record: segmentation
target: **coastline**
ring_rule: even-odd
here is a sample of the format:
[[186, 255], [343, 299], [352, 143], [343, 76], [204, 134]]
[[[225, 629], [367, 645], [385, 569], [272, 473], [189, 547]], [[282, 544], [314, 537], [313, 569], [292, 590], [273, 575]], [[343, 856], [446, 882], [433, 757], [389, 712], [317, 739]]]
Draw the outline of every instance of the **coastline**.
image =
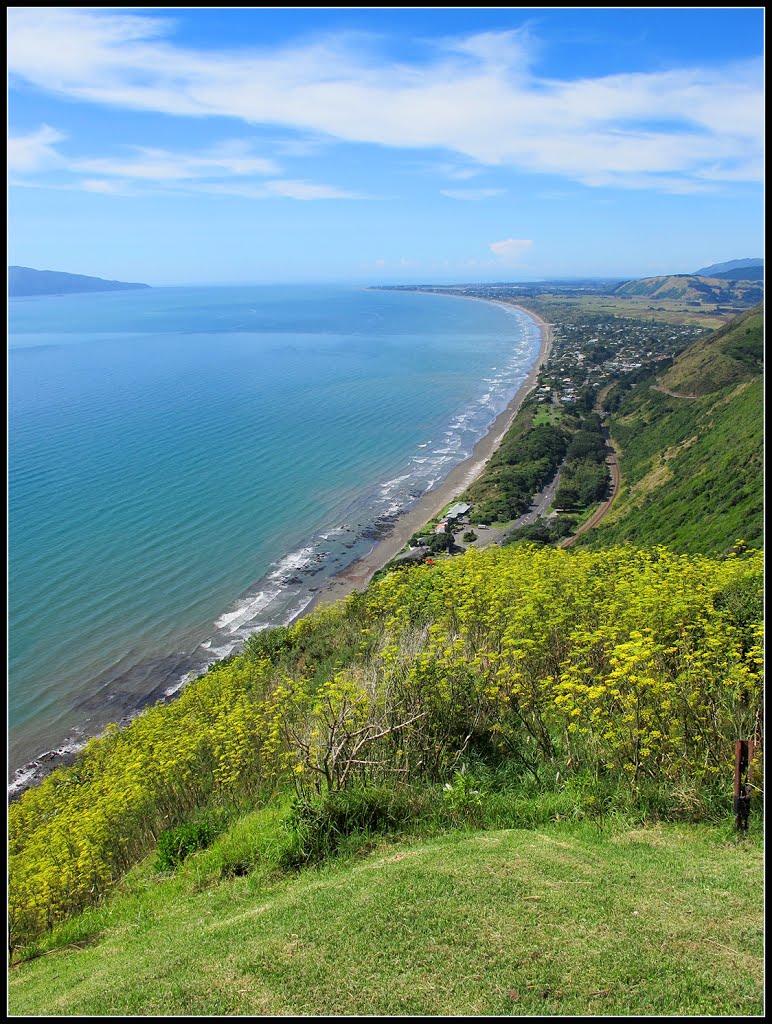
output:
[[422, 495], [414, 506], [398, 517], [386, 536], [379, 540], [371, 551], [334, 576], [313, 598], [305, 608], [290, 620], [294, 623], [320, 606], [331, 604], [367, 587], [373, 575], [401, 551], [411, 536], [431, 519], [479, 476], [490, 458], [499, 446], [526, 398], [534, 388], [539, 372], [549, 358], [552, 346], [552, 326], [532, 311], [516, 303], [469, 296], [457, 297], [517, 308], [531, 318], [538, 326], [541, 334], [540, 348], [532, 368], [505, 409], [494, 420], [483, 437], [476, 443], [471, 455], [455, 466], [443, 480]]
[[[479, 476], [493, 452], [497, 449], [528, 394], [532, 391], [541, 368], [549, 358], [552, 342], [552, 327], [530, 310], [516, 303], [469, 296], [458, 297], [519, 309], [538, 325], [541, 336], [541, 344], [533, 366], [507, 406], [493, 421], [484, 435], [476, 442], [471, 455], [452, 468], [446, 477], [418, 498], [412, 506], [393, 520], [369, 553], [355, 561], [330, 578], [296, 614], [286, 621], [287, 625], [294, 623], [321, 605], [333, 603], [358, 590], [364, 590], [374, 574], [402, 550], [410, 537]], [[62, 745], [38, 755], [13, 772], [9, 771], [7, 799], [16, 800], [25, 790], [35, 785], [57, 768], [71, 765], [90, 736], [73, 741], [71, 736]], [[121, 725], [126, 725], [147, 706], [158, 701], [167, 702], [175, 699], [181, 687], [169, 692], [163, 683], [156, 684], [136, 708], [117, 719]]]

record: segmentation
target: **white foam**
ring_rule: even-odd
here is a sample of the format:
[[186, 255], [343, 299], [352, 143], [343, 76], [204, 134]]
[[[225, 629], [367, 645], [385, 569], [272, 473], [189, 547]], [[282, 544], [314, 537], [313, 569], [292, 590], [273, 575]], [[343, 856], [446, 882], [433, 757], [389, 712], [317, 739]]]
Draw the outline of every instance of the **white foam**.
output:
[[311, 563], [315, 552], [313, 546], [307, 546], [289, 554], [278, 562], [275, 569], [267, 578], [279, 581], [290, 575], [299, 569], [303, 568]]
[[306, 599], [297, 605], [288, 615], [281, 625], [288, 626], [296, 616], [300, 614], [312, 601], [314, 595], [309, 595]]
[[392, 479], [381, 485], [381, 491], [384, 497], [390, 495], [392, 491], [402, 483], [410, 478], [410, 474], [408, 473]]
[[34, 780], [41, 768], [40, 761], [53, 754], [59, 756], [78, 753], [85, 746], [87, 741], [83, 740], [64, 744], [42, 754], [35, 760], [15, 771], [13, 780], [7, 787], [8, 794], [12, 796], [24, 789]]
[[351, 528], [347, 526], [340, 527], [337, 527], [325, 533], [320, 533], [320, 538], [324, 540], [328, 540], [332, 537], [339, 536], [351, 532]]
[[34, 779], [39, 767], [36, 763], [31, 766], [23, 769], [18, 769], [15, 773], [15, 778], [8, 786], [7, 790], [10, 795], [14, 795], [25, 787]]
[[236, 628], [252, 617], [278, 596], [280, 591], [275, 590], [262, 590], [232, 611], [225, 614], [215, 621], [215, 627], [219, 629], [231, 627], [230, 632], [234, 632]]

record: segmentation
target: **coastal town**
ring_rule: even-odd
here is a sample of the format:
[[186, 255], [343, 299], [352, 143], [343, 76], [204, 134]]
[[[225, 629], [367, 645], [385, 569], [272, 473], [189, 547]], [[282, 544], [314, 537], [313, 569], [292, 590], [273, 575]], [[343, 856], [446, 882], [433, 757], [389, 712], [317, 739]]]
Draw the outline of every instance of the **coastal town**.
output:
[[599, 521], [596, 510], [602, 505], [607, 512], [619, 481], [615, 455], [602, 423], [607, 410], [601, 406], [615, 384], [620, 393], [648, 375], [666, 368], [677, 353], [707, 332], [698, 322], [675, 323], [587, 310], [575, 301], [577, 294], [595, 294], [603, 284], [535, 287], [505, 284], [449, 286], [414, 286], [413, 290], [515, 304], [550, 326], [550, 347], [518, 415], [519, 425], [560, 427], [567, 439], [580, 432], [586, 445], [588, 435], [595, 433], [595, 483], [584, 491], [584, 499], [570, 486], [577, 461], [569, 462], [570, 443], [547, 480], [539, 479], [527, 502], [516, 507], [517, 514], [489, 516], [490, 503], [470, 501], [470, 494], [461, 491], [409, 539], [404, 548], [375, 574], [379, 576], [397, 567], [420, 564], [440, 554], [460, 554], [470, 547], [483, 547], [522, 539], [569, 543], [569, 536], [586, 528], [587, 520]]

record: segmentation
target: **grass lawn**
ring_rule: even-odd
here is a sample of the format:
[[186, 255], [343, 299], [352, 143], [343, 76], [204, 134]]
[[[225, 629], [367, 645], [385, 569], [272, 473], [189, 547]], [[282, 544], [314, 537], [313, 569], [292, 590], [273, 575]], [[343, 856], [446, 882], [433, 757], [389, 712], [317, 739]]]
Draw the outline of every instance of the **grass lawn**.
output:
[[[660, 825], [637, 829], [556, 823], [539, 829], [448, 833], [437, 838], [379, 842], [358, 856], [288, 876], [260, 866], [247, 876], [224, 878], [212, 866], [223, 862], [215, 847], [190, 857], [176, 877], [159, 877], [148, 861], [128, 879], [125, 892], [69, 928], [82, 945], [54, 950], [10, 970], [9, 1009], [13, 1015], [712, 1015], [745, 1016], [763, 1014], [763, 855], [760, 831], [740, 840], [726, 826]], [[260, 814], [238, 823], [239, 834], [217, 840], [223, 848], [259, 842]]]

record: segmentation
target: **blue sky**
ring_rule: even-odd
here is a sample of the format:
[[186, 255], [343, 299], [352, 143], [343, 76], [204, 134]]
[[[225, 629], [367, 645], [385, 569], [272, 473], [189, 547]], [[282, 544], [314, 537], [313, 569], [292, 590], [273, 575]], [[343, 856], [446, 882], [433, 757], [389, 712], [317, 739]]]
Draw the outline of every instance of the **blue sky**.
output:
[[567, 277], [635, 277], [691, 272], [706, 264], [763, 254], [763, 9], [422, 8], [179, 8], [12, 8], [8, 10], [9, 263], [162, 285], [339, 281], [370, 283], [433, 281], [520, 281]]

